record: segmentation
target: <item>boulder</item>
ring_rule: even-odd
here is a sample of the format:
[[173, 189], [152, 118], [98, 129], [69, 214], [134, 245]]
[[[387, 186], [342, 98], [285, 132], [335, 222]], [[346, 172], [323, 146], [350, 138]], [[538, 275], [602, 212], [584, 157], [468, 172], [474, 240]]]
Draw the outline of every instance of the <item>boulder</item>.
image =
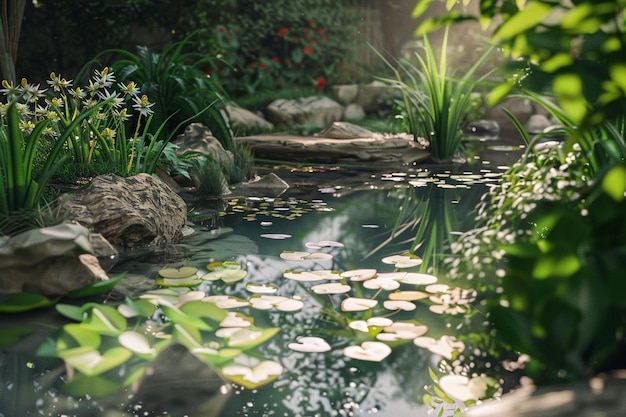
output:
[[394, 87], [379, 81], [373, 81], [372, 83], [360, 85], [357, 97], [355, 98], [354, 103], [360, 105], [366, 113], [373, 113], [391, 107], [393, 99], [393, 93]]
[[141, 174], [126, 178], [111, 174], [97, 176], [84, 190], [74, 194], [66, 194], [60, 197], [60, 203], [68, 217], [99, 233], [112, 244], [128, 247], [137, 247], [177, 242], [182, 238], [182, 229], [186, 222], [187, 209], [184, 200], [163, 182], [147, 174]]
[[83, 226], [73, 223], [64, 223], [55, 226], [27, 231], [0, 243], [0, 293], [11, 293], [25, 291], [43, 294], [49, 296], [63, 296], [75, 289], [110, 278], [100, 265], [98, 257], [111, 258], [116, 256], [116, 252], [102, 238], [91, 233]]
[[187, 154], [199, 154], [209, 156], [225, 165], [232, 164], [234, 160], [232, 152], [225, 150], [219, 140], [213, 136], [209, 128], [199, 123], [192, 123], [187, 127], [183, 133], [177, 136], [173, 143], [178, 146], [177, 153], [180, 157]]
[[534, 114], [530, 116], [530, 117], [524, 125], [525, 130], [530, 134], [538, 134], [542, 132], [546, 129], [550, 127], [552, 124], [548, 117], [542, 114]]
[[266, 113], [268, 120], [276, 124], [287, 126], [301, 125], [314, 126], [319, 128], [323, 128], [336, 121], [341, 120], [344, 112], [344, 106], [327, 97], [306, 97], [299, 99], [292, 100], [280, 99], [276, 100], [268, 105], [266, 109]]
[[497, 138], [500, 132], [500, 127], [497, 121], [491, 120], [482, 119], [470, 122], [464, 127], [464, 131], [468, 134], [472, 136], [484, 138]]
[[270, 173], [262, 177], [258, 177], [248, 182], [241, 183], [236, 186], [234, 192], [239, 195], [252, 196], [256, 196], [260, 197], [269, 195], [278, 196], [285, 192], [289, 188], [289, 184], [274, 173]]
[[366, 118], [366, 114], [364, 110], [360, 105], [355, 103], [350, 103], [346, 108], [343, 117], [344, 120], [361, 121]]
[[343, 84], [341, 85], [333, 85], [332, 90], [334, 95], [343, 102], [347, 104], [350, 104], [354, 102], [358, 94], [359, 90], [359, 84]]
[[247, 131], [251, 129], [271, 130], [273, 128], [273, 124], [262, 117], [256, 114], [231, 103], [228, 103], [225, 108], [226, 117], [229, 121], [231, 126], [234, 131], [238, 131], [240, 130]]

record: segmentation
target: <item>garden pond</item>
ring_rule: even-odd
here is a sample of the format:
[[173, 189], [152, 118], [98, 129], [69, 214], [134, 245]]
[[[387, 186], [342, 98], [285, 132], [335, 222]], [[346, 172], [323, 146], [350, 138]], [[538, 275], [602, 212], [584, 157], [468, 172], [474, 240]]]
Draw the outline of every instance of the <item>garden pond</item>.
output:
[[[0, 416], [223, 416], [362, 416], [369, 415], [426, 416], [432, 408], [452, 417], [456, 409], [506, 390], [515, 379], [494, 352], [478, 349], [489, 345], [480, 303], [485, 295], [477, 293], [471, 280], [447, 279], [445, 265], [450, 239], [474, 226], [477, 205], [489, 185], [497, 182], [506, 168], [517, 160], [523, 148], [513, 141], [493, 140], [477, 142], [476, 155], [463, 165], [422, 165], [410, 167], [259, 166], [260, 173], [274, 172], [291, 186], [275, 193], [234, 193], [218, 201], [193, 198], [184, 242], [156, 250], [125, 253], [109, 275], [127, 274], [105, 301], [102, 297], [57, 305], [64, 318], [48, 310], [16, 316], [15, 323], [42, 328], [38, 337], [29, 337], [30, 352], [22, 343], [0, 352]], [[73, 318], [82, 323], [70, 323], [65, 317]]]

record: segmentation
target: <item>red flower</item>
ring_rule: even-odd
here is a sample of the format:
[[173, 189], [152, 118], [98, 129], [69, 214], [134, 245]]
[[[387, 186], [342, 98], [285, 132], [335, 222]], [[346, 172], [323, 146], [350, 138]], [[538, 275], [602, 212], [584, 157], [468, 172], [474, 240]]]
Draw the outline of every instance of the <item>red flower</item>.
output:
[[314, 27], [315, 25], [315, 21], [312, 19], [310, 19], [309, 22], [308, 22], [311, 27]]
[[318, 28], [317, 30], [318, 34], [322, 35], [323, 33], [324, 35], [324, 30], [325, 32], [324, 28]]
[[287, 34], [289, 30], [285, 27], [281, 27], [278, 32], [278, 36], [283, 37]]
[[219, 26], [218, 28], [218, 32], [221, 33], [225, 33], [226, 31], [226, 30], [223, 26]]
[[290, 64], [291, 62], [292, 61], [288, 58], [285, 58], [284, 61], [285, 64]]
[[321, 91], [324, 90], [326, 83], [326, 82], [325, 78], [320, 76], [316, 80], [316, 88]]
[[313, 49], [309, 46], [305, 46], [303, 49], [304, 54], [307, 55], [311, 55], [313, 53]]
[[280, 63], [280, 59], [278, 57], [274, 56], [275, 57], [272, 57], [271, 61], [276, 64]]
[[300, 38], [296, 36], [293, 37], [293, 41], [294, 43], [298, 43], [300, 42]]
[[259, 67], [261, 70], [265, 70], [266, 68], [266, 67], [265, 63], [261, 63], [259, 66]]

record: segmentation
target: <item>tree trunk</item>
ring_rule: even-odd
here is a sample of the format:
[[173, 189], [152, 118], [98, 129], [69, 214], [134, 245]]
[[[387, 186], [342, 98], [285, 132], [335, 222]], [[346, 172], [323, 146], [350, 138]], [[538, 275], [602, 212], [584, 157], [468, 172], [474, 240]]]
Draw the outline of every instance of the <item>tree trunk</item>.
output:
[[15, 64], [17, 57], [18, 44], [20, 35], [21, 25], [26, 3], [26, 0], [2, 0], [0, 11], [0, 79], [5, 79], [12, 83], [16, 83]]

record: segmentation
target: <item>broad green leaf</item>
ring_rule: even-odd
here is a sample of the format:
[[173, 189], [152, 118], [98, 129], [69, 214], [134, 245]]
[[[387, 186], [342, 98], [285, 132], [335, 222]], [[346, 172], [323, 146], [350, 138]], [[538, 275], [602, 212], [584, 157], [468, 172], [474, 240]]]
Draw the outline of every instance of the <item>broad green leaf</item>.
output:
[[171, 306], [164, 305], [160, 307], [172, 323], [179, 323], [183, 324], [187, 327], [193, 327], [199, 330], [209, 331], [214, 329], [213, 327], [200, 318], [193, 315], [187, 313], [181, 309]]
[[226, 316], [227, 312], [224, 310], [218, 307], [215, 303], [203, 301], [192, 301], [186, 303], [180, 307], [180, 311], [190, 316], [203, 317], [211, 320], [217, 323], [221, 322]]
[[15, 313], [29, 311], [35, 309], [48, 307], [52, 306], [58, 302], [59, 298], [54, 299], [50, 299], [40, 294], [24, 292], [11, 294], [4, 302], [0, 303], [0, 313]]
[[532, 274], [536, 279], [543, 279], [559, 277], [566, 277], [570, 276], [579, 270], [581, 266], [580, 260], [578, 258], [575, 254], [569, 254], [550, 254], [542, 256], [535, 262]]
[[626, 62], [614, 62], [609, 65], [609, 71], [611, 78], [620, 88], [625, 95], [626, 93]]
[[100, 354], [97, 350], [90, 350], [82, 352], [63, 353], [62, 356], [66, 363], [85, 375], [90, 376], [98, 375], [117, 367], [123, 364], [132, 356], [132, 352], [125, 348], [117, 346], [107, 350], [104, 354]]
[[195, 327], [187, 323], [182, 322], [174, 323], [174, 328], [172, 336], [172, 339], [177, 341], [189, 349], [197, 348], [202, 346], [202, 337], [199, 330]]
[[435, 0], [421, 0], [423, 1], [418, 1], [413, 10], [411, 17], [415, 19], [421, 16], [427, 11], [430, 6]]
[[127, 274], [123, 273], [111, 279], [103, 281], [99, 281], [71, 291], [67, 294], [69, 298], [78, 298], [87, 297], [107, 292], [112, 290], [117, 283]]
[[602, 180], [601, 186], [603, 191], [609, 195], [612, 199], [619, 202], [623, 200], [625, 196], [626, 190], [626, 168], [623, 164], [618, 166], [614, 167], [606, 174]]
[[567, 73], [559, 74], [554, 78], [553, 85], [553, 90], [564, 111], [575, 121], [579, 121], [583, 119], [587, 110], [587, 102], [583, 95], [583, 91], [582, 80], [576, 73]]
[[544, 71], [550, 73], [556, 72], [558, 69], [572, 65], [574, 61], [573, 57], [569, 53], [561, 52], [563, 53], [558, 53], [540, 63], [540, 68]]
[[283, 371], [283, 367], [279, 363], [272, 361], [264, 361], [253, 367], [249, 367], [235, 364], [226, 366], [222, 368], [222, 373], [230, 380], [249, 389], [255, 389], [276, 379]]
[[92, 328], [102, 334], [116, 336], [127, 329], [127, 325], [126, 318], [120, 314], [116, 308], [106, 305], [96, 305], [87, 312], [87, 315], [83, 322], [83, 324]]
[[55, 307], [58, 313], [69, 319], [80, 322], [84, 319], [85, 315], [84, 316], [85, 311], [83, 307], [67, 304], [57, 304]]
[[494, 40], [510, 39], [542, 23], [552, 9], [550, 5], [537, 1], [533, 1], [527, 5], [524, 9], [515, 14], [503, 23], [497, 30], [494, 35]]

